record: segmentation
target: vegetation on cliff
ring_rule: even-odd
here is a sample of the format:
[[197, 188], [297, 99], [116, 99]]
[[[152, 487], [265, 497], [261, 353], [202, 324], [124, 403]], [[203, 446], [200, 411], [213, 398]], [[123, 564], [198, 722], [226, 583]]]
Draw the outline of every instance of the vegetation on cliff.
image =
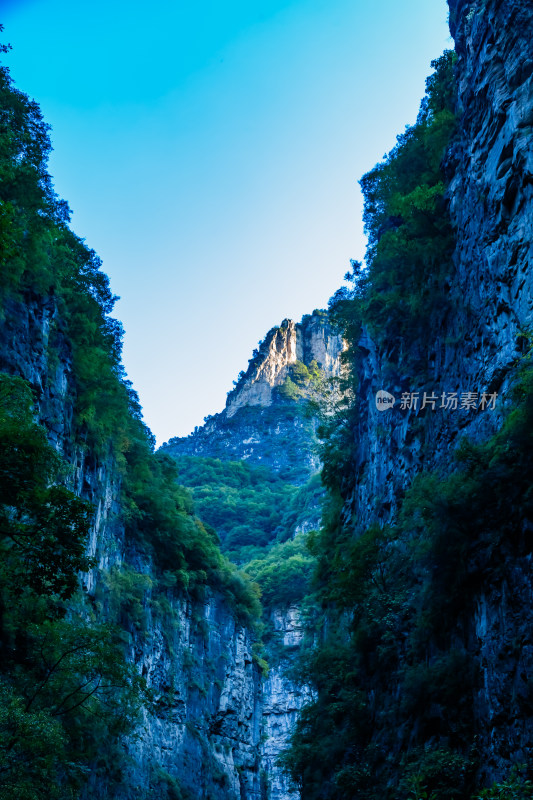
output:
[[427, 92], [416, 124], [402, 134], [390, 156], [361, 180], [365, 199], [365, 224], [369, 242], [366, 271], [353, 261], [352, 288], [338, 290], [330, 305], [350, 345], [346, 358], [350, 369], [349, 405], [326, 429], [324, 480], [331, 494], [322, 532], [312, 542], [318, 561], [318, 595], [330, 621], [327, 634], [306, 665], [302, 677], [317, 688], [317, 700], [303, 711], [285, 762], [307, 798], [409, 798], [419, 780], [436, 799], [464, 797], [474, 758], [468, 697], [476, 674], [463, 648], [451, 645], [449, 629], [442, 625], [440, 649], [427, 655], [441, 597], [430, 607], [427, 594], [438, 590], [433, 576], [438, 536], [433, 543], [423, 525], [416, 528], [423, 484], [416, 485], [405, 501], [402, 522], [397, 528], [371, 527], [354, 538], [354, 520], [347, 520], [343, 502], [354, 484], [354, 429], [357, 412], [356, 395], [361, 333], [365, 326], [379, 345], [420, 365], [424, 352], [424, 330], [434, 313], [445, 314], [443, 281], [450, 269], [453, 237], [444, 202], [445, 182], [440, 162], [454, 129], [453, 53], [447, 53], [432, 64], [436, 72], [427, 80]]
[[[0, 603], [0, 798], [76, 798], [82, 786], [102, 769], [110, 780], [119, 780], [124, 766], [120, 737], [134, 727], [140, 704], [148, 702], [143, 681], [124, 656], [128, 635], [138, 627], [139, 602], [161, 602], [168, 593], [199, 599], [211, 588], [222, 593], [241, 621], [252, 625], [261, 612], [256, 589], [220, 552], [214, 532], [193, 516], [191, 495], [176, 484], [176, 465], [167, 455], [154, 453], [154, 440], [141, 418], [140, 406], [120, 363], [122, 328], [110, 315], [115, 299], [97, 256], [69, 227], [69, 207], [55, 195], [46, 164], [50, 148], [49, 130], [36, 103], [14, 87], [6, 67], [0, 66], [0, 293], [2, 321], [15, 329], [30, 307], [51, 307], [52, 324], [46, 338], [48, 366], [33, 387], [15, 374], [0, 373], [0, 438], [1, 442], [0, 545], [2, 549]], [[113, 603], [99, 606], [79, 589], [79, 576], [95, 566], [86, 555], [89, 533], [95, 521], [95, 510], [64, 487], [72, 483], [72, 464], [67, 459], [83, 452], [87, 466], [106, 465], [122, 484], [119, 500], [127, 547], [153, 563], [154, 588], [150, 596], [136, 591], [143, 577], [124, 571], [124, 581], [113, 575]], [[38, 403], [44, 403], [59, 364], [67, 367], [68, 379], [63, 409], [68, 429], [71, 410], [73, 423], [68, 439], [60, 442], [65, 460], [48, 444], [46, 431], [37, 423]], [[12, 373], [21, 367], [12, 358], [14, 343], [6, 342], [0, 356], [0, 367]], [[96, 620], [95, 608], [116, 611], [105, 624]]]
[[115, 300], [98, 258], [68, 227], [69, 213], [66, 204], [55, 195], [47, 168], [47, 157], [50, 150], [48, 127], [43, 121], [38, 106], [13, 86], [6, 67], [0, 67], [0, 173], [2, 177], [0, 195], [2, 218], [1, 287], [4, 315], [17, 314], [29, 297], [40, 297], [55, 302], [54, 328], [48, 341], [49, 380], [59, 356], [57, 350], [60, 346], [72, 361], [70, 395], [66, 400], [74, 409], [75, 424], [71, 444], [86, 450], [92, 458], [111, 459], [123, 477], [126, 526], [130, 538], [151, 555], [158, 567], [165, 571], [171, 565], [182, 588], [225, 582], [220, 576], [230, 569], [220, 555], [214, 536], [192, 517], [192, 504], [187, 493], [176, 486], [176, 470], [172, 460], [163, 454], [154, 454], [154, 439], [142, 420], [138, 399], [126, 378], [120, 361], [122, 332], [120, 324], [109, 316]]
[[[319, 643], [301, 668], [301, 679], [315, 687], [317, 697], [301, 714], [284, 762], [306, 799], [468, 800], [475, 792], [479, 761], [474, 699], [482, 681], [480, 655], [472, 650], [468, 625], [479, 592], [499, 591], [513, 563], [530, 557], [532, 447], [533, 373], [526, 358], [516, 389], [514, 407], [501, 431], [482, 444], [462, 443], [449, 474], [419, 474], [405, 494], [395, 524], [362, 526], [346, 505], [357, 480], [354, 433], [358, 420], [357, 391], [363, 330], [369, 331], [393, 372], [397, 363], [424, 371], [429, 325], [435, 332], [446, 318], [454, 238], [444, 199], [447, 184], [441, 161], [454, 130], [454, 54], [447, 53], [435, 62], [417, 123], [403, 134], [386, 160], [363, 178], [366, 229], [369, 237], [368, 270], [353, 262], [352, 288], [338, 291], [330, 304], [349, 341], [348, 359], [352, 403], [326, 428], [324, 479], [330, 494], [322, 531], [313, 539], [312, 548], [318, 560], [316, 597], [323, 609]], [[475, 796], [521, 798], [532, 796], [528, 769]], [[531, 712], [531, 698], [509, 693], [507, 713], [520, 716]]]
[[118, 737], [132, 728], [145, 693], [144, 681], [125, 660], [123, 632], [115, 625], [99, 623], [79, 589], [78, 574], [94, 565], [85, 553], [93, 509], [60, 484], [68, 468], [48, 442], [45, 430], [35, 422], [31, 390], [24, 380], [0, 373], [0, 654], [0, 798], [74, 798], [90, 769], [121, 770], [116, 748]]

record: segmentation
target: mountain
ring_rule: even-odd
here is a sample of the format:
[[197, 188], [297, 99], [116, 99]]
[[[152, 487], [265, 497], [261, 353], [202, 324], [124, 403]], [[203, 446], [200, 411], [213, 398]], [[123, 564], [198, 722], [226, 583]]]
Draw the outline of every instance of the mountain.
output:
[[270, 800], [291, 800], [299, 795], [277, 763], [286, 748], [300, 708], [313, 694], [308, 686], [290, 677], [305, 641], [302, 602], [310, 592], [314, 561], [301, 534], [320, 528], [325, 492], [320, 480], [319, 425], [332, 416], [342, 399], [341, 382], [343, 339], [326, 311], [316, 310], [297, 323], [287, 319], [269, 331], [229, 393], [224, 411], [211, 417], [189, 437], [172, 439], [159, 450], [176, 459], [179, 482], [191, 490], [196, 513], [217, 532], [223, 553], [240, 566], [261, 587], [263, 607], [263, 655], [270, 668], [263, 683], [260, 708], [264, 743], [261, 751]]
[[315, 310], [312, 315], [305, 316], [299, 324], [285, 319], [280, 327], [271, 329], [252, 356], [246, 371], [241, 372], [222, 412], [207, 418], [205, 424], [188, 437], [172, 439], [159, 450], [177, 460], [180, 483], [191, 489], [197, 511], [205, 522], [212, 526], [220, 537], [222, 550], [236, 563], [245, 564], [276, 542], [280, 543], [299, 533], [319, 527], [324, 493], [319, 476], [320, 466], [318, 430], [321, 420], [332, 414], [341, 397], [340, 381], [343, 340], [329, 319], [327, 312]]
[[281, 477], [295, 485], [301, 485], [320, 469], [317, 447], [318, 405], [322, 409], [334, 404], [338, 397], [338, 381], [341, 371], [342, 338], [329, 320], [327, 312], [315, 310], [312, 315], [305, 316], [299, 324], [285, 319], [279, 327], [271, 329], [255, 351], [246, 371], [242, 371], [234, 388], [228, 395], [225, 410], [206, 419], [205, 424], [188, 437], [171, 439], [161, 449], [174, 457], [187, 455], [216, 457], [225, 460], [244, 460], [253, 465], [267, 466]]

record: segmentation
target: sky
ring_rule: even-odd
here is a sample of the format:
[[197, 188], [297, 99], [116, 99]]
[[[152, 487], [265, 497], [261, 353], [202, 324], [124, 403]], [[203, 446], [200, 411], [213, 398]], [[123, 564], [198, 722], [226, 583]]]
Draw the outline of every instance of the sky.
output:
[[141, 399], [145, 419], [160, 444], [173, 436], [182, 436], [224, 407], [226, 394], [269, 328], [324, 307], [340, 284], [352, 258], [363, 260], [365, 249], [359, 179], [395, 145], [396, 136], [415, 120], [431, 61], [451, 46], [445, 0], [209, 0], [195, 3], [178, 0], [76, 0], [0, 0], [0, 20], [4, 25], [3, 39], [14, 47], [5, 58], [17, 86], [38, 101], [52, 130], [51, 172], [57, 192], [73, 210], [72, 227], [102, 259], [118, 301], [114, 314], [125, 326], [124, 365]]

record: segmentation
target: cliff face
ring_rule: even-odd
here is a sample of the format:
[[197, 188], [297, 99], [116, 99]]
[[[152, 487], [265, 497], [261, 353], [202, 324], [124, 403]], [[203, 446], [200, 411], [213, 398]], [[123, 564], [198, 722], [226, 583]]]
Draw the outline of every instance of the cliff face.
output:
[[204, 604], [191, 604], [173, 601], [157, 619], [152, 611], [146, 612], [145, 635], [134, 637], [130, 656], [154, 693], [154, 712], [145, 713], [139, 739], [128, 747], [133, 763], [128, 789], [119, 795], [128, 800], [151, 795], [150, 791], [167, 786], [168, 775], [193, 796], [261, 799], [260, 749], [261, 727], [260, 703], [261, 699], [260, 674], [252, 658], [252, 636], [245, 628], [239, 626], [220, 599], [212, 598]]
[[295, 681], [288, 672], [300, 653], [306, 632], [298, 605], [275, 609], [270, 613], [270, 623], [273, 630], [274, 644], [269, 649], [274, 655], [268, 676], [264, 683], [261, 708], [263, 731], [263, 741], [261, 752], [263, 769], [268, 777], [269, 796], [270, 800], [298, 800], [300, 793], [279, 765], [278, 760], [285, 751], [302, 707], [312, 698], [312, 692], [310, 688]]
[[[334, 400], [336, 393], [332, 383], [340, 376], [343, 345], [342, 338], [330, 322], [325, 312], [316, 312], [297, 323], [287, 320], [269, 332], [250, 361], [247, 371], [242, 373], [234, 389], [229, 393], [225, 409], [220, 413], [206, 419], [205, 424], [188, 437], [172, 439], [161, 449], [177, 457], [186, 455], [207, 456], [228, 460], [246, 460], [253, 464], [268, 466], [297, 485], [304, 483], [320, 469], [316, 438], [317, 416], [306, 407], [303, 401], [317, 399], [322, 403]], [[301, 378], [294, 396], [286, 391], [292, 368], [300, 364], [317, 366], [312, 376]]]
[[[457, 18], [455, 33], [460, 75], [459, 96], [462, 134], [456, 154], [455, 176], [450, 186], [450, 211], [459, 236], [456, 258], [460, 291], [469, 299], [471, 321], [461, 352], [461, 362], [476, 382], [506, 398], [511, 373], [524, 343], [517, 336], [531, 327], [533, 316], [532, 230], [533, 226], [533, 12], [526, 2], [467, 3], [462, 9], [450, 2], [450, 10]], [[476, 712], [486, 778], [501, 777], [510, 762], [526, 759], [533, 743], [533, 723], [522, 700], [528, 696], [527, 676], [533, 668], [531, 597], [533, 590], [529, 558], [508, 555], [504, 581], [487, 583], [480, 592], [471, 619], [471, 644], [479, 653], [483, 682], [476, 695]]]
[[[5, 304], [0, 332], [0, 356], [3, 370], [14, 375], [20, 375], [28, 380], [35, 394], [41, 419], [46, 426], [51, 441], [58, 448], [66, 447], [71, 438], [73, 410], [72, 389], [72, 360], [69, 346], [58, 325], [58, 314], [56, 300], [52, 297], [47, 298], [29, 294], [25, 301], [11, 300]], [[53, 341], [60, 357], [50, 364], [49, 351]]]
[[[449, 179], [447, 199], [456, 241], [453, 270], [446, 288], [452, 307], [437, 329], [427, 330], [428, 373], [415, 375], [406, 360], [399, 359], [392, 382], [387, 366], [395, 343], [378, 351], [370, 335], [360, 341], [364, 358], [360, 374], [363, 411], [357, 436], [359, 467], [369, 470], [356, 502], [359, 511], [372, 507], [371, 498], [382, 503], [381, 517], [388, 520], [404, 487], [419, 469], [445, 463], [463, 433], [477, 438], [499, 427], [509, 384], [508, 377], [524, 352], [524, 340], [518, 336], [530, 326], [533, 313], [533, 281], [530, 265], [533, 246], [530, 233], [533, 220], [533, 150], [531, 144], [533, 117], [533, 51], [531, 43], [531, 12], [522, 2], [449, 2], [452, 33], [456, 39], [458, 88], [458, 133], [448, 151], [445, 166]], [[440, 410], [441, 392], [499, 393], [494, 411]], [[397, 398], [394, 410], [383, 413], [376, 408], [375, 393], [384, 388]], [[418, 409], [399, 411], [401, 393], [419, 391]], [[439, 399], [435, 411], [420, 408], [424, 391], [435, 391]], [[379, 435], [380, 426], [389, 429], [387, 438]]]
[[228, 418], [233, 417], [239, 409], [248, 406], [270, 406], [275, 401], [274, 390], [281, 385], [288, 375], [290, 366], [299, 361], [308, 366], [314, 359], [327, 378], [338, 377], [340, 373], [340, 355], [343, 349], [342, 339], [332, 327], [325, 315], [317, 313], [303, 319], [301, 323], [295, 323], [291, 320], [284, 320], [279, 328], [275, 328], [270, 331], [261, 345], [257, 356], [251, 361], [248, 369], [237, 384], [235, 390], [229, 394], [225, 412]]
[[237, 621], [221, 596], [210, 593], [205, 601], [191, 602], [169, 593], [165, 596], [154, 592], [157, 581], [153, 565], [126, 544], [120, 475], [113, 460], [99, 458], [72, 443], [74, 387], [72, 381], [72, 362], [67, 340], [60, 338], [59, 357], [50, 362], [49, 349], [52, 325], [60, 321], [55, 301], [34, 297], [23, 303], [8, 303], [0, 344], [0, 369], [27, 379], [36, 393], [40, 417], [57, 449], [61, 451], [69, 464], [67, 482], [71, 489], [94, 505], [95, 515], [87, 550], [96, 560], [96, 566], [83, 576], [83, 587], [104, 618], [109, 615], [110, 579], [127, 574], [139, 583], [138, 596], [142, 610], [134, 623], [125, 619], [125, 635], [129, 638], [128, 657], [153, 693], [153, 702], [145, 708], [137, 736], [124, 743], [130, 759], [129, 774], [119, 787], [100, 778], [90, 781], [84, 793], [88, 797], [112, 797], [128, 799], [150, 797], [157, 791], [163, 798], [175, 785], [194, 796], [259, 800], [261, 796], [260, 754], [261, 716], [258, 709], [261, 698], [261, 674], [252, 656], [253, 633]]
[[[477, 442], [500, 427], [511, 382], [524, 351], [525, 340], [519, 335], [530, 330], [533, 319], [533, 274], [531, 270], [533, 213], [533, 11], [523, 0], [473, 0], [449, 0], [451, 29], [456, 42], [458, 89], [458, 131], [446, 155], [445, 168], [449, 182], [447, 201], [456, 242], [452, 271], [446, 287], [452, 303], [437, 327], [426, 331], [427, 372], [416, 374], [392, 341], [378, 347], [367, 330], [360, 342], [359, 391], [360, 407], [353, 435], [355, 440], [355, 487], [346, 500], [344, 519], [355, 519], [359, 532], [374, 521], [393, 522], [401, 499], [417, 472], [437, 469], [446, 472], [453, 468], [452, 453], [464, 435]], [[526, 761], [533, 745], [533, 723], [527, 710], [528, 678], [533, 667], [530, 557], [508, 550], [502, 557], [503, 578], [488, 577], [467, 610], [468, 623], [457, 625], [457, 639], [478, 662], [481, 676], [473, 701], [483, 782], [503, 778], [512, 763]], [[441, 393], [477, 393], [477, 408], [441, 409]], [[376, 406], [376, 393], [383, 388], [397, 399], [393, 408], [383, 411]], [[402, 409], [399, 401], [403, 393], [419, 392], [418, 408]], [[495, 409], [478, 407], [483, 393], [497, 395]], [[437, 395], [436, 407], [421, 408], [424, 391]]]

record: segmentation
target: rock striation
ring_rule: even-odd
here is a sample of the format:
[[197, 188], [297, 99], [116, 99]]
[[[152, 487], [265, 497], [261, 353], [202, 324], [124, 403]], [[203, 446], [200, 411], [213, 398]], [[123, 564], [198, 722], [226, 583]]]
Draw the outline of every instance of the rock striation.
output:
[[269, 796], [271, 800], [298, 800], [300, 793], [279, 765], [279, 759], [287, 747], [289, 738], [294, 729], [299, 713], [304, 705], [312, 699], [312, 692], [310, 688], [295, 681], [290, 674], [290, 669], [305, 643], [306, 630], [299, 606], [290, 606], [286, 608], [278, 608], [271, 611], [270, 622], [273, 629], [276, 651], [266, 679], [263, 686], [261, 711], [263, 730], [263, 743], [261, 748], [262, 766], [268, 778]]

